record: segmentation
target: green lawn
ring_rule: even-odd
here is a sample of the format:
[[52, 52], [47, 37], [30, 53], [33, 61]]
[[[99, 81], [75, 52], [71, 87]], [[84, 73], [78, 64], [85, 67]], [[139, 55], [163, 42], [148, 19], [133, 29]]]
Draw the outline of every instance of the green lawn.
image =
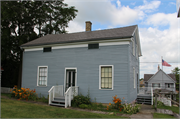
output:
[[14, 100], [1, 98], [1, 114], [2, 118], [125, 118], [127, 117], [114, 116], [116, 115], [99, 114], [88, 112], [74, 110], [62, 108], [60, 107], [47, 106], [36, 104]]
[[153, 116], [153, 118], [175, 118], [175, 117], [170, 115], [157, 113], [154, 113]]
[[157, 108], [163, 109], [167, 109], [172, 111], [178, 114], [179, 114], [179, 107], [171, 106], [172, 107], [168, 106], [157, 106]]

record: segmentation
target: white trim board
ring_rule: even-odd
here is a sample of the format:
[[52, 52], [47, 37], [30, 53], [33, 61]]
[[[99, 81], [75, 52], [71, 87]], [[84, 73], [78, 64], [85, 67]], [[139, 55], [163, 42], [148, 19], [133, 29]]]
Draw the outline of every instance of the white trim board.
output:
[[[61, 49], [72, 48], [76, 48], [87, 47], [88, 50], [88, 43], [85, 44], [69, 44], [56, 46], [52, 46], [52, 50], [57, 49]], [[100, 42], [99, 41], [99, 46], [104, 46], [119, 45], [127, 45], [131, 43], [128, 41], [120, 41], [118, 42]], [[24, 50], [25, 52], [32, 51], [39, 51], [39, 50], [43, 51], [43, 47], [39, 48], [35, 48], [31, 47], [32, 48], [28, 48]], [[98, 42], [94, 42], [94, 43], [98, 43]], [[50, 45], [49, 47], [51, 47]]]
[[88, 47], [88, 44], [82, 44], [78, 45], [71, 45], [61, 46], [57, 46], [51, 48], [53, 49], [59, 49], [72, 48], [77, 48], [84, 47]]
[[30, 49], [24, 49], [25, 52], [30, 51], [36, 51], [43, 50], [43, 48], [32, 48]]

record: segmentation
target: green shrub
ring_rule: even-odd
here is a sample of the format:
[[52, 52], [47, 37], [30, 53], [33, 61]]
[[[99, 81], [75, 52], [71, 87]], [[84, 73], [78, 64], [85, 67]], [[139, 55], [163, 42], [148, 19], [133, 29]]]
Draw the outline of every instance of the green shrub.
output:
[[88, 105], [92, 103], [91, 102], [90, 99], [88, 95], [87, 96], [83, 96], [82, 94], [75, 96], [72, 101], [72, 106], [75, 107], [79, 107], [79, 105], [84, 104]]
[[134, 104], [128, 103], [130, 104], [125, 103], [127, 104], [123, 104], [123, 109], [124, 113], [131, 114], [137, 114], [135, 113], [139, 112], [140, 108], [138, 104]]
[[79, 108], [85, 109], [89, 108], [89, 105], [84, 104], [80, 104], [82, 105], [79, 105]]
[[[157, 101], [157, 106], [164, 106], [164, 103], [158, 100]], [[153, 105], [155, 105], [155, 100], [153, 100]]]

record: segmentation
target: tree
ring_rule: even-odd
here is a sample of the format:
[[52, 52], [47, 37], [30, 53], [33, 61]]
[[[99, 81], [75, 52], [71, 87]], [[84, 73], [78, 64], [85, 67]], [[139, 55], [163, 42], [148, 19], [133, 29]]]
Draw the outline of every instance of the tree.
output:
[[172, 71], [173, 74], [175, 74], [176, 80], [176, 90], [180, 91], [179, 90], [179, 81], [180, 75], [179, 77], [180, 73], [180, 69], [177, 67], [175, 67]]
[[141, 79], [138, 80], [140, 81], [145, 80], [143, 79], [145, 78], [141, 78]]
[[[1, 64], [4, 69], [4, 71], [2, 75], [2, 86], [6, 86], [11, 87], [14, 85], [17, 85], [17, 80], [19, 83], [19, 88], [20, 86], [21, 78], [22, 58], [23, 50], [19, 47], [23, 44], [30, 41], [47, 34], [51, 34], [66, 33], [65, 28], [68, 27], [68, 22], [72, 20], [76, 17], [77, 13], [76, 15], [77, 10], [73, 7], [68, 7], [68, 5], [64, 3], [63, 4], [63, 0], [45, 1], [32, 1], [21, 0], [17, 1], [2, 1], [1, 4], [1, 44]], [[38, 33], [34, 32], [38, 30]]]

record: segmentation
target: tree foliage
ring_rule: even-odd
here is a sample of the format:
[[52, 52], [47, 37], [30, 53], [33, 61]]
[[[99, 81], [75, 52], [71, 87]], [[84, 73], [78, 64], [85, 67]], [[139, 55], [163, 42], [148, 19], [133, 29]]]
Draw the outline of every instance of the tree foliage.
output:
[[72, 20], [76, 17], [76, 13], [77, 11], [74, 7], [70, 7], [61, 0], [45, 1], [47, 0], [41, 1], [36, 1], [21, 0], [17, 1], [2, 1], [1, 4], [1, 64], [4, 70], [2, 74], [2, 86], [8, 86], [12, 87], [13, 85], [17, 85], [17, 81], [21, 76], [22, 54], [23, 50], [19, 47], [23, 44], [30, 41], [42, 36], [49, 34], [55, 34], [66, 33], [65, 28], [68, 27], [68, 22]]
[[175, 74], [176, 80], [176, 90], [180, 91], [179, 90], [179, 85], [180, 73], [180, 69], [177, 67], [175, 67], [172, 71], [173, 74]]

